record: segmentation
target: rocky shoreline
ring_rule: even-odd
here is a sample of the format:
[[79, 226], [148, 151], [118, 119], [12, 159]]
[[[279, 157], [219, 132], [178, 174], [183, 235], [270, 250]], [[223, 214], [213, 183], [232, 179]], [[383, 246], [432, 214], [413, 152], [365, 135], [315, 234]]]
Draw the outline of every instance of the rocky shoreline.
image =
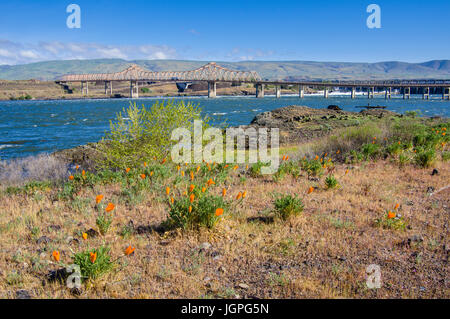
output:
[[[317, 109], [304, 106], [290, 105], [256, 115], [249, 125], [239, 126], [244, 129], [251, 127], [258, 128], [279, 128], [280, 132], [280, 145], [301, 144], [325, 136], [329, 134], [337, 129], [359, 125], [360, 120], [369, 117], [379, 118], [386, 117], [402, 117], [403, 115], [384, 109], [371, 109], [355, 112], [345, 111], [332, 106], [324, 109]], [[96, 158], [98, 158], [99, 154], [97, 149], [98, 143], [89, 143], [75, 148], [58, 151], [52, 154], [56, 158], [69, 164], [73, 163], [87, 167], [91, 167]]]

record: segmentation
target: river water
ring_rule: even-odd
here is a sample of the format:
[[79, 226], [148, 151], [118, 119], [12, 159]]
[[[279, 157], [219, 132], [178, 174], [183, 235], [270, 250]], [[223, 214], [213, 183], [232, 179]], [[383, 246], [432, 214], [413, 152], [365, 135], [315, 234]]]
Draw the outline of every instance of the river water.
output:
[[[65, 100], [43, 101], [0, 101], [0, 159], [7, 159], [51, 152], [74, 147], [99, 140], [109, 128], [109, 121], [114, 119], [116, 114], [124, 108], [129, 106], [130, 99], [98, 99], [96, 100]], [[302, 100], [297, 96], [283, 96], [279, 99], [269, 96], [258, 100], [254, 96], [242, 97], [219, 97], [215, 99], [208, 99], [204, 97], [197, 97], [175, 98], [179, 100], [190, 101], [200, 105], [205, 114], [209, 115], [217, 123], [221, 123], [225, 120], [230, 125], [249, 124], [256, 114], [289, 105], [302, 105], [317, 108], [324, 108], [332, 104], [337, 105], [347, 111], [361, 111], [356, 106], [369, 105], [386, 105], [388, 110], [401, 113], [418, 110], [425, 116], [441, 116], [450, 117], [450, 102], [441, 100], [441, 96], [432, 96], [431, 100], [425, 101], [419, 96], [411, 96], [411, 100], [403, 100], [400, 95], [386, 101], [381, 95], [370, 101], [366, 97], [360, 96], [352, 100], [349, 96], [335, 95], [327, 99], [318, 96], [306, 96]], [[151, 106], [155, 100], [163, 100], [168, 98], [159, 97], [131, 100], [141, 105]]]

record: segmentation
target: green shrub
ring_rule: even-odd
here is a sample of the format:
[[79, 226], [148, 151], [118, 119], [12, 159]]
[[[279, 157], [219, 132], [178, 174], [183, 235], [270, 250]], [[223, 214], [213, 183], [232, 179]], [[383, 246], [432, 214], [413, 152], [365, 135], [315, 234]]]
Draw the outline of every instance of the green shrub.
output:
[[258, 161], [258, 162], [252, 165], [249, 170], [249, 173], [251, 177], [258, 177], [262, 176], [261, 169], [265, 166], [269, 166], [269, 164], [268, 163], [264, 163], [260, 161]]
[[332, 189], [338, 186], [339, 186], [339, 184], [337, 180], [334, 176], [335, 175], [330, 175], [326, 177], [325, 182], [326, 185], [328, 189]]
[[304, 207], [301, 199], [296, 196], [286, 195], [279, 195], [274, 202], [275, 212], [278, 217], [286, 221], [289, 217], [298, 215], [302, 212]]
[[171, 140], [172, 131], [177, 128], [185, 128], [193, 132], [193, 120], [203, 120], [203, 124], [204, 128], [208, 127], [209, 118], [205, 117], [201, 118], [201, 109], [190, 102], [186, 104], [182, 101], [176, 102], [172, 100], [170, 101], [156, 101], [149, 110], [145, 106], [139, 107], [134, 103], [123, 111], [125, 115], [119, 112], [115, 121], [110, 123], [110, 130], [99, 144], [98, 149], [101, 155], [97, 162], [98, 168], [108, 169], [109, 168], [117, 168], [124, 169], [128, 167], [133, 168], [141, 166], [143, 162], [155, 157], [160, 158], [165, 158], [170, 155], [171, 147], [178, 142]]
[[436, 153], [434, 149], [424, 149], [422, 150], [417, 150], [417, 152], [414, 158], [415, 159], [415, 163], [420, 166], [426, 168], [431, 166], [434, 162], [436, 158]]
[[449, 161], [450, 159], [450, 152], [448, 151], [443, 151], [441, 155], [443, 161]]
[[381, 148], [379, 144], [375, 144], [370, 143], [363, 145], [361, 149], [361, 153], [362, 153], [365, 159], [365, 160], [374, 159], [378, 157], [380, 153], [380, 150]]
[[311, 160], [305, 159], [300, 162], [301, 168], [307, 172], [308, 174], [308, 176], [321, 176], [323, 173], [323, 166], [319, 159], [315, 160], [317, 159]]
[[[96, 249], [91, 249], [75, 254], [73, 258], [73, 263], [80, 267], [81, 275], [83, 279], [95, 279], [112, 270], [115, 264], [111, 260], [110, 251], [110, 247], [103, 246]], [[90, 253], [98, 253], [95, 261], [93, 264], [90, 258]]]
[[378, 227], [381, 227], [385, 229], [405, 230], [406, 228], [406, 223], [403, 218], [404, 217], [399, 217], [397, 216], [393, 218], [389, 218], [388, 215], [388, 211], [384, 216], [380, 218], [375, 221], [375, 225]]
[[112, 217], [105, 214], [99, 214], [99, 215], [96, 220], [96, 224], [98, 227], [101, 234], [104, 235], [108, 232], [112, 223]]
[[[177, 228], [190, 229], [198, 227], [202, 227], [213, 228], [222, 217], [223, 216], [216, 216], [216, 211], [219, 207], [226, 211], [229, 205], [222, 196], [214, 196], [207, 193], [201, 193], [201, 187], [196, 187], [195, 190], [196, 198], [193, 203], [190, 203], [188, 196], [175, 200], [173, 204], [171, 204], [168, 218], [163, 225], [168, 228]], [[192, 208], [192, 212], [189, 212], [190, 205]]]

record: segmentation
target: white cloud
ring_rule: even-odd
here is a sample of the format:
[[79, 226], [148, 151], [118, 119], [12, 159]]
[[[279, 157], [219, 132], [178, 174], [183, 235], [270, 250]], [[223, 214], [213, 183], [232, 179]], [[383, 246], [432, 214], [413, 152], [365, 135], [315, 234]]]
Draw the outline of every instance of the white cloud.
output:
[[5, 40], [0, 39], [0, 64], [8, 64], [13, 65], [52, 60], [89, 59], [103, 58], [136, 59], [171, 59], [177, 57], [177, 52], [174, 48], [163, 45], [142, 45], [138, 46], [128, 45], [108, 45], [93, 43], [65, 43], [56, 41], [54, 42], [42, 42], [35, 44], [22, 43]]

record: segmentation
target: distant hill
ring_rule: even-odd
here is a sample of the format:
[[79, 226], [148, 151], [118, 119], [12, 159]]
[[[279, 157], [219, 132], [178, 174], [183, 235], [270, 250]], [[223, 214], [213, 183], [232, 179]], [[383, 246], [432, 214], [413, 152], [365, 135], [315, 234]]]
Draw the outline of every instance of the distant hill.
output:
[[[293, 61], [260, 61], [226, 62], [215, 61], [220, 65], [235, 70], [257, 71], [262, 78], [271, 80], [282, 79], [334, 79], [347, 80], [370, 79], [424, 79], [428, 78], [443, 79], [450, 79], [450, 60], [436, 60], [421, 63], [391, 62], [367, 63], [333, 62]], [[118, 59], [96, 59], [92, 60], [72, 60], [50, 61], [19, 65], [0, 65], [0, 79], [9, 80], [23, 80], [27, 79], [54, 80], [63, 75], [77, 73], [104, 73], [121, 71], [132, 63], [137, 64], [148, 70], [159, 71], [181, 71], [194, 69], [205, 64], [210, 61], [159, 60], [141, 60], [129, 61]]]

